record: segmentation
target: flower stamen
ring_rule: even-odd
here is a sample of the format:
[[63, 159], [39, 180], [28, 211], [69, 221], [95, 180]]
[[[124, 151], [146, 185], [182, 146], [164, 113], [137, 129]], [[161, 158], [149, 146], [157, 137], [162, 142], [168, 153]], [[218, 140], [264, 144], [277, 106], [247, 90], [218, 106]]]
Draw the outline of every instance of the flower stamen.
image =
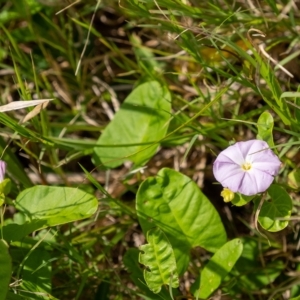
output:
[[252, 164], [248, 162], [247, 162], [242, 165], [242, 169], [245, 171], [249, 171], [252, 167]]

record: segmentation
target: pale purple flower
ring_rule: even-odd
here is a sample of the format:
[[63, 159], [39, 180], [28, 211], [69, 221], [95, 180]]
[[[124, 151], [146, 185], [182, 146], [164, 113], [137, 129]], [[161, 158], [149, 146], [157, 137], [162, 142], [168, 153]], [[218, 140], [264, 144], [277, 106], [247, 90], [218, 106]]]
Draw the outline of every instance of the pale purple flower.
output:
[[6, 163], [4, 161], [0, 160], [0, 184], [4, 179], [4, 178], [6, 170]]
[[230, 146], [219, 154], [216, 159], [213, 166], [213, 172], [216, 180], [220, 182], [223, 187], [227, 188], [233, 192], [237, 192], [249, 196], [266, 191], [273, 181], [275, 176], [278, 174], [281, 163], [277, 156], [269, 148], [268, 144], [261, 140], [251, 140], [243, 142], [238, 142], [231, 146]]

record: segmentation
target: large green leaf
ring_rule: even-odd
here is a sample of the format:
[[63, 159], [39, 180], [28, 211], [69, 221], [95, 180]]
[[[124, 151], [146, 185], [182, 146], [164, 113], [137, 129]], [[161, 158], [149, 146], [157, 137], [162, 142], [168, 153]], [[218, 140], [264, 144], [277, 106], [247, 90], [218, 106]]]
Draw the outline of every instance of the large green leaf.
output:
[[2, 240], [0, 238], [0, 299], [6, 299], [6, 296], [9, 288], [10, 278], [11, 280], [12, 266], [11, 257], [10, 257], [7, 244]]
[[140, 253], [139, 262], [149, 268], [144, 270], [144, 277], [147, 284], [151, 291], [155, 293], [159, 293], [161, 289], [162, 285], [169, 285], [176, 289], [179, 285], [178, 275], [177, 273], [176, 262], [174, 254], [172, 247], [166, 237], [164, 233], [158, 228], [154, 228], [147, 232], [147, 238], [148, 244], [140, 246], [140, 250], [144, 253]]
[[202, 271], [198, 280], [197, 279], [194, 287], [198, 290], [193, 294], [200, 299], [206, 299], [218, 288], [222, 281], [225, 277], [231, 270], [242, 253], [243, 249], [243, 245], [241, 239], [235, 239], [228, 242], [224, 245], [216, 252], [205, 266]]
[[288, 220], [291, 215], [292, 210], [293, 206], [292, 201], [289, 195], [284, 188], [276, 184], [272, 184], [267, 191], [270, 197], [269, 201], [264, 201], [259, 214], [258, 220], [260, 224], [264, 229], [272, 232], [276, 232], [281, 230], [285, 228], [288, 224]]
[[89, 217], [94, 214], [98, 206], [98, 201], [94, 196], [83, 191], [77, 188], [62, 187], [34, 186], [36, 187], [29, 188], [20, 193], [15, 202], [16, 208], [26, 216], [26, 221], [32, 222], [36, 222], [36, 220], [41, 220], [45, 222], [41, 227], [53, 226], [83, 219]]
[[167, 89], [154, 80], [143, 84], [134, 89], [132, 93], [126, 98], [119, 111], [115, 114], [114, 119], [110, 122], [101, 135], [97, 143], [99, 146], [94, 148], [94, 153], [93, 158], [95, 163], [101, 165], [111, 168], [121, 165], [124, 161], [129, 160], [133, 162], [137, 165], [141, 165], [147, 162], [155, 153], [158, 147], [158, 141], [164, 137], [167, 131], [168, 118], [170, 118], [171, 102], [170, 95]]
[[[131, 274], [130, 273], [130, 277], [134, 283], [140, 290], [144, 292], [145, 298], [153, 300], [162, 299], [166, 300], [170, 300], [172, 299], [165, 289], [162, 289], [158, 294], [154, 294], [153, 292], [148, 289], [146, 282], [145, 284], [143, 273], [138, 261], [140, 252], [139, 250], [134, 248], [129, 248], [131, 249], [128, 249], [124, 256], [123, 260], [124, 264]], [[175, 292], [175, 290], [172, 291]]]
[[137, 194], [137, 214], [144, 233], [154, 227], [158, 227], [164, 231], [168, 238], [173, 248], [179, 273], [182, 274], [185, 270], [189, 261], [189, 252], [192, 247], [201, 246], [209, 251], [214, 252], [226, 242], [226, 233], [218, 213], [210, 202], [191, 179], [184, 175], [171, 169], [165, 168], [159, 171], [157, 177], [150, 177], [141, 184]]

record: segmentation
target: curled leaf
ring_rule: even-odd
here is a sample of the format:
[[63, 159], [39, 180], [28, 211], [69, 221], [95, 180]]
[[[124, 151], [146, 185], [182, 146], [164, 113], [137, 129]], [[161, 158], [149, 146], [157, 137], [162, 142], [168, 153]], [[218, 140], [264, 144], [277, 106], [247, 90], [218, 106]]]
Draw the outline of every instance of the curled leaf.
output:
[[175, 256], [172, 247], [167, 238], [165, 234], [158, 228], [155, 228], [148, 231], [147, 238], [148, 244], [140, 246], [140, 250], [144, 251], [139, 256], [139, 262], [149, 268], [144, 270], [144, 277], [147, 284], [150, 290], [155, 293], [159, 293], [162, 285], [169, 285], [175, 288], [179, 286], [178, 276], [177, 272]]

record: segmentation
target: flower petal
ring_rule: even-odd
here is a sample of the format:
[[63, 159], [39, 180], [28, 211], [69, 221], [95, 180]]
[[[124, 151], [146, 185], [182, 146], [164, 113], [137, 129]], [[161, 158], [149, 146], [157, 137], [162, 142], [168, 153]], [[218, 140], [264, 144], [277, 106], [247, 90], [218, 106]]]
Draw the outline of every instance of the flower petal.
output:
[[227, 176], [221, 183], [223, 187], [230, 189], [233, 192], [240, 192], [241, 188], [246, 172], [238, 172], [234, 174], [231, 174], [231, 176]]
[[257, 194], [266, 191], [274, 180], [274, 177], [267, 173], [259, 170], [254, 170], [250, 172], [244, 172], [246, 173], [242, 181], [238, 190], [239, 193], [249, 196]]
[[218, 181], [222, 183], [225, 180], [233, 176], [236, 176], [237, 174], [241, 174], [242, 177], [244, 172], [240, 166], [234, 163], [222, 162], [216, 161], [213, 166], [213, 172], [216, 179]]
[[244, 154], [239, 147], [235, 146], [237, 145], [235, 144], [231, 146], [221, 152], [218, 156], [215, 162], [222, 162], [233, 163], [239, 165], [241, 165], [245, 160], [247, 153], [244, 156]]
[[268, 148], [268, 146], [266, 142], [259, 140], [248, 140], [250, 141], [237, 142], [237, 143], [232, 146], [234, 146], [239, 149], [239, 150], [242, 154], [245, 160], [249, 153], [254, 153], [266, 148]]
[[272, 162], [268, 161], [263, 162], [259, 162], [255, 161], [252, 165], [253, 169], [267, 173], [272, 176], [276, 176], [280, 169], [281, 163], [278, 159], [277, 163], [276, 161]]

